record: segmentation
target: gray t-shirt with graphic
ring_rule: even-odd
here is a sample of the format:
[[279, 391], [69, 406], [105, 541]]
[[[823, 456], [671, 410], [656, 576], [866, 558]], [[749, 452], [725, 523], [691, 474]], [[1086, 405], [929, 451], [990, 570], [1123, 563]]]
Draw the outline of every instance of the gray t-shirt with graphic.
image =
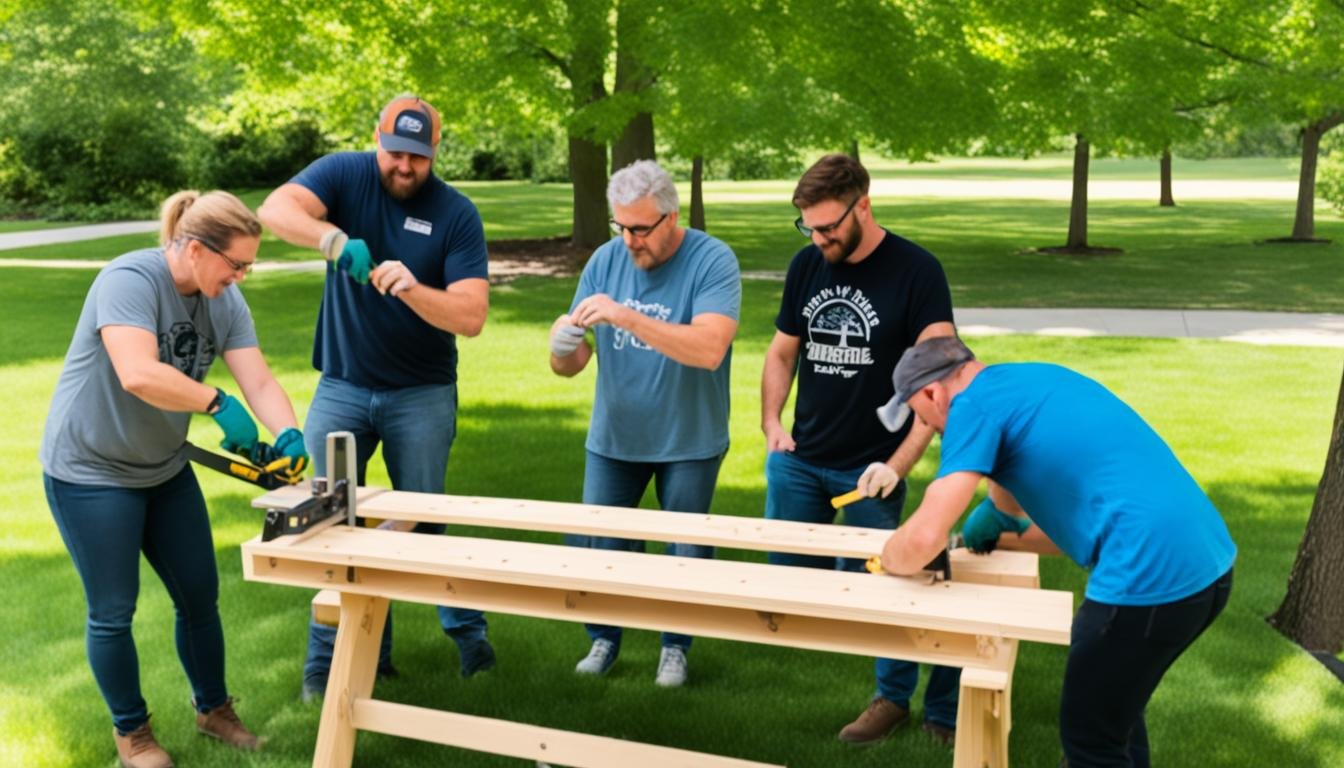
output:
[[132, 326], [153, 332], [158, 340], [159, 359], [197, 381], [203, 380], [216, 356], [227, 350], [258, 346], [255, 329], [244, 298], [235, 284], [213, 299], [200, 294], [188, 297], [177, 292], [162, 248], [124, 253], [101, 270], [87, 294], [52, 401], [40, 451], [40, 461], [48, 475], [70, 483], [142, 488], [160, 484], [172, 478], [186, 462], [183, 450], [191, 413], [163, 411], [123, 389], [99, 333], [106, 326]]

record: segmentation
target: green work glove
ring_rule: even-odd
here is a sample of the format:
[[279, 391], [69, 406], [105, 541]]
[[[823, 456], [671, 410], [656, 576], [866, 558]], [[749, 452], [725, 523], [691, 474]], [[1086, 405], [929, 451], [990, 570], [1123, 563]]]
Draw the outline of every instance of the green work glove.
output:
[[243, 456], [251, 456], [258, 439], [258, 430], [251, 416], [237, 399], [217, 389], [219, 406], [211, 415], [225, 435], [219, 446], [226, 451]]
[[353, 280], [362, 285], [368, 283], [368, 276], [372, 266], [372, 257], [367, 245], [363, 239], [350, 239], [341, 229], [333, 229], [324, 234], [319, 243], [319, 249], [327, 260], [333, 263], [335, 269], [346, 271]]
[[1031, 524], [1029, 519], [1008, 515], [997, 508], [987, 496], [968, 516], [961, 532], [965, 544], [972, 552], [983, 553], [991, 552], [996, 547], [1000, 534], [1006, 531], [1014, 532], [1020, 536]]

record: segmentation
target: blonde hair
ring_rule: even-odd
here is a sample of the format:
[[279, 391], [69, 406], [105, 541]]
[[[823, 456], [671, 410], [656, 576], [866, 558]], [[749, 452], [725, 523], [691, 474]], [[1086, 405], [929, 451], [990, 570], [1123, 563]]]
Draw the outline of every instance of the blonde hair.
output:
[[233, 194], [220, 190], [211, 191], [203, 194], [195, 190], [186, 190], [175, 193], [163, 202], [160, 213], [160, 245], [166, 246], [175, 240], [185, 237], [199, 239], [213, 249], [227, 250], [235, 236], [260, 237], [261, 223], [255, 214]]

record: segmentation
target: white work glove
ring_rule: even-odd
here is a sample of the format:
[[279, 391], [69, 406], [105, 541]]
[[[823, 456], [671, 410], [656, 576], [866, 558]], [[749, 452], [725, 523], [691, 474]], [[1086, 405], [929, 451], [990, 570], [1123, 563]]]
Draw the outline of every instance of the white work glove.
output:
[[561, 323], [554, 328], [550, 337], [550, 348], [551, 354], [558, 358], [563, 358], [573, 354], [583, 340], [585, 333], [584, 328], [570, 324]]
[[883, 499], [889, 496], [899, 483], [900, 477], [889, 465], [879, 462], [873, 462], [867, 466], [857, 482], [856, 489], [866, 497], [876, 497], [879, 493]]
[[319, 242], [319, 250], [327, 261], [334, 262], [341, 254], [348, 240], [347, 234], [338, 228], [334, 228], [324, 233]]

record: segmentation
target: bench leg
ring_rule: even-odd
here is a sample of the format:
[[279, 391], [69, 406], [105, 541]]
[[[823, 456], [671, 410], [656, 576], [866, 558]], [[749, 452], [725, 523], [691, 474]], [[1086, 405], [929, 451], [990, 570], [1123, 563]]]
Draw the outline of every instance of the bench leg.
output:
[[348, 768], [352, 764], [356, 733], [353, 723], [353, 705], [356, 700], [370, 698], [375, 680], [379, 647], [389, 603], [386, 598], [343, 593], [341, 597], [340, 619], [322, 711], [313, 762], [314, 768]]
[[1001, 646], [998, 674], [976, 675], [967, 670], [963, 672], [959, 701], [954, 756], [954, 768], [1008, 768], [1008, 740], [1011, 727], [1011, 681], [1017, 653], [1017, 642], [1007, 640]]

